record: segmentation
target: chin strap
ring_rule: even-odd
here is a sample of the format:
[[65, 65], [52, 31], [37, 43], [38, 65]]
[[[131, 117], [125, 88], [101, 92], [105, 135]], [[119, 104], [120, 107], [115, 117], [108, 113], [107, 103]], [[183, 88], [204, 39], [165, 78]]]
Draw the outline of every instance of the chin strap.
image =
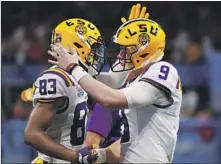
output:
[[138, 52], [140, 52], [144, 51], [149, 44], [149, 42], [148, 42], [142, 46], [138, 49]]

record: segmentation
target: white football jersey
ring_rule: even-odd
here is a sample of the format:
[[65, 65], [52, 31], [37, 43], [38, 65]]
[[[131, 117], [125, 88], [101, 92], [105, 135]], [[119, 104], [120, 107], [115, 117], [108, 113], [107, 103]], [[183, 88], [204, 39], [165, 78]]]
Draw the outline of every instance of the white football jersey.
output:
[[[47, 134], [57, 142], [64, 146], [68, 148], [77, 148], [82, 147], [84, 141], [85, 133], [85, 127], [87, 116], [88, 109], [86, 104], [87, 98], [87, 94], [74, 80], [71, 76], [62, 70], [56, 67], [52, 67], [42, 73], [35, 82], [34, 85], [33, 99], [34, 107], [38, 102], [42, 103], [55, 101], [57, 104], [55, 107], [56, 115], [50, 126], [47, 130]], [[52, 158], [39, 152], [39, 158], [50, 163], [68, 163], [67, 161], [63, 161], [58, 159]], [[59, 103], [61, 99], [61, 103]]]
[[[123, 128], [123, 135], [121, 139], [121, 163], [168, 163], [172, 161], [175, 147], [177, 139], [177, 134], [179, 126], [179, 116], [182, 98], [181, 86], [178, 74], [176, 69], [171, 64], [167, 62], [161, 61], [153, 64], [146, 70], [134, 81], [127, 85], [127, 87], [123, 90], [128, 101], [129, 109], [121, 110], [120, 114], [123, 118], [124, 127]], [[151, 90], [143, 90], [138, 86], [141, 84], [147, 84]], [[142, 98], [142, 101], [136, 101], [136, 107], [131, 107], [132, 101], [138, 97]], [[148, 101], [151, 103], [144, 105], [146, 103], [139, 104], [137, 103], [142, 102]], [[133, 86], [137, 86], [130, 90], [129, 87], [133, 88]], [[153, 101], [149, 100], [155, 98]], [[144, 98], [141, 96], [146, 96]]]

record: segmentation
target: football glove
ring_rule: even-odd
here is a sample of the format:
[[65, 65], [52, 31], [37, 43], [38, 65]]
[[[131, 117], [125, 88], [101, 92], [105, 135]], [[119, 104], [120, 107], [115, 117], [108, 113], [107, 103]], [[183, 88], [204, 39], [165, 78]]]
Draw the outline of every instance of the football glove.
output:
[[90, 145], [92, 146], [85, 147], [81, 149], [78, 150], [78, 154], [77, 163], [82, 164], [90, 164], [94, 163], [97, 159], [98, 158], [98, 154], [96, 152], [92, 151], [94, 149], [98, 147], [95, 145]]
[[150, 14], [147, 12], [146, 13], [146, 8], [144, 5], [141, 10], [141, 4], [139, 3], [137, 4], [132, 6], [128, 19], [127, 21], [125, 17], [123, 17], [121, 18], [121, 22], [124, 23], [129, 20], [137, 18], [146, 18], [148, 19]]

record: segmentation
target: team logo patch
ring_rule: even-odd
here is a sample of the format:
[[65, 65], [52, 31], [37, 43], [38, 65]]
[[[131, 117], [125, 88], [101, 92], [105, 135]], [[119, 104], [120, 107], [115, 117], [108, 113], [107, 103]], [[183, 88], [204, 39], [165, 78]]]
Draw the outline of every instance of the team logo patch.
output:
[[80, 99], [83, 95], [84, 97], [84, 92], [82, 88], [78, 87], [77, 88], [77, 95]]
[[142, 45], [144, 45], [148, 42], [150, 42], [150, 38], [148, 34], [144, 33], [141, 33], [138, 37], [138, 42]]
[[83, 25], [77, 25], [75, 29], [75, 31], [82, 35], [83, 35], [87, 32], [87, 28]]
[[61, 34], [62, 33], [56, 33], [55, 36], [55, 43], [60, 43], [62, 39]]

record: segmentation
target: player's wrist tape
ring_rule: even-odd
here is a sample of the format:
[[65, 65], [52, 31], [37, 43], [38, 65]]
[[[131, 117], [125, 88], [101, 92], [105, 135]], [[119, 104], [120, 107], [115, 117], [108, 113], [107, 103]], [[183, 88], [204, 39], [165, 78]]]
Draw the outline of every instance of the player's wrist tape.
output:
[[73, 70], [78, 64], [74, 63], [72, 63], [68, 65], [65, 71], [71, 75], [71, 74]]
[[96, 150], [98, 157], [96, 161], [96, 163], [105, 163], [106, 161], [106, 150], [104, 149], [94, 149], [95, 152]]
[[71, 74], [73, 78], [74, 78], [77, 83], [79, 83], [79, 82], [81, 79], [82, 78], [87, 75], [88, 75], [87, 72], [80, 66], [78, 65], [74, 67], [74, 70], [73, 68]]

